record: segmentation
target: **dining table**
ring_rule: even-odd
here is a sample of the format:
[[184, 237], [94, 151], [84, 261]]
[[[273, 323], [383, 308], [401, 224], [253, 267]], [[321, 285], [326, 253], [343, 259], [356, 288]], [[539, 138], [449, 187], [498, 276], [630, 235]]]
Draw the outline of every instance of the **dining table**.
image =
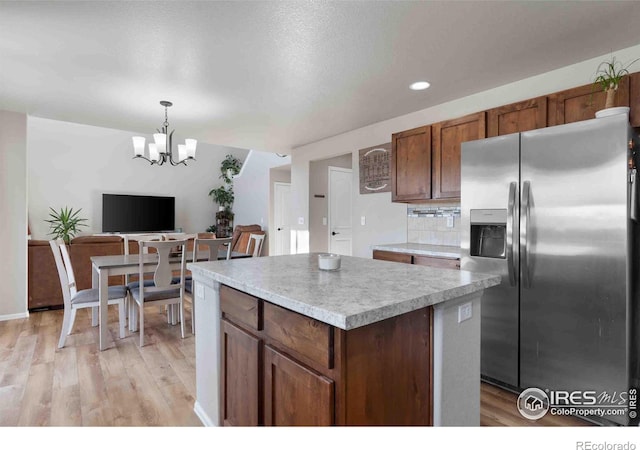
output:
[[[139, 274], [140, 257], [142, 257], [144, 266], [149, 266], [151, 272], [158, 261], [157, 253], [141, 254], [94, 256], [90, 257], [92, 265], [92, 288], [97, 288], [99, 291], [98, 324], [99, 328], [99, 348], [101, 351], [107, 348], [109, 335], [107, 326], [108, 310], [108, 280], [110, 276]], [[169, 258], [169, 263], [172, 270], [179, 270], [181, 263], [181, 257], [175, 256]], [[253, 255], [239, 252], [231, 252], [231, 259], [244, 258], [250, 257]], [[198, 261], [207, 261], [209, 256], [208, 252], [202, 251], [196, 257]], [[223, 260], [227, 258], [227, 250], [221, 249], [218, 254], [218, 259]], [[192, 262], [193, 257], [190, 251], [185, 257], [187, 263]]]

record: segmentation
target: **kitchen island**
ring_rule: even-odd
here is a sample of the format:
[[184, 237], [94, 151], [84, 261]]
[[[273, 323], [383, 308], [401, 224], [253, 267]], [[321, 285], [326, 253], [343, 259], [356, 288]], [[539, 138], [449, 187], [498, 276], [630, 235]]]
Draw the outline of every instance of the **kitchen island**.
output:
[[480, 353], [480, 298], [483, 290], [499, 284], [500, 277], [462, 271], [400, 264], [363, 258], [343, 257], [339, 271], [319, 271], [317, 253], [188, 264], [193, 275], [196, 334], [196, 399], [194, 411], [206, 425], [479, 425]]

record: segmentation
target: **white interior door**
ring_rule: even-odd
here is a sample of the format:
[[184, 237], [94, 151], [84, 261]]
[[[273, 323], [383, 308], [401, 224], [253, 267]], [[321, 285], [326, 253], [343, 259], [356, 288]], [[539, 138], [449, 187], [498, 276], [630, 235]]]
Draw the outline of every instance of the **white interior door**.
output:
[[290, 183], [274, 182], [274, 196], [275, 200], [274, 205], [275, 244], [275, 255], [285, 255], [290, 254], [290, 232], [291, 234], [290, 219], [291, 187]]
[[328, 212], [329, 252], [350, 256], [352, 251], [352, 169], [348, 169], [329, 166], [328, 183]]

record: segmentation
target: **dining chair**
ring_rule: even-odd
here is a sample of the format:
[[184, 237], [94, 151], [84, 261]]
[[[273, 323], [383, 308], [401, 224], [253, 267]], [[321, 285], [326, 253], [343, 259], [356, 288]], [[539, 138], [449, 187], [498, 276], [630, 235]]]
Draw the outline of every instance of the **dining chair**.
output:
[[[59, 277], [63, 295], [64, 307], [62, 330], [58, 344], [58, 348], [63, 348], [65, 344], [66, 338], [71, 333], [75, 319], [77, 310], [84, 308], [99, 308], [99, 289], [86, 289], [78, 291], [76, 287], [75, 276], [67, 248], [63, 240], [51, 240], [49, 243], [51, 247]], [[108, 287], [108, 305], [112, 305], [117, 304], [119, 311], [119, 328], [120, 338], [125, 338], [125, 325], [126, 321], [125, 302], [127, 295], [127, 288], [123, 285]]]
[[[130, 255], [130, 243], [136, 242], [139, 246], [139, 242], [144, 240], [151, 241], [160, 241], [164, 240], [162, 234], [156, 233], [150, 233], [146, 234], [123, 234], [124, 242], [124, 255]], [[125, 284], [129, 290], [138, 287], [140, 283], [136, 275], [136, 279], [132, 279], [131, 275], [127, 274], [125, 276]], [[130, 303], [127, 297], [127, 317], [131, 317], [130, 316], [134, 307], [131, 301]], [[135, 321], [129, 320], [129, 330], [133, 332], [137, 331], [137, 325]], [[153, 286], [153, 280], [148, 279], [143, 282], [148, 286]], [[148, 247], [144, 252], [148, 254]]]
[[[213, 261], [218, 260], [219, 251], [221, 246], [226, 246], [227, 250], [225, 259], [228, 260], [231, 258], [231, 248], [232, 238], [199, 238], [195, 237], [193, 245], [193, 252], [192, 261], [195, 262], [199, 260], [198, 257], [203, 255], [202, 254], [198, 255], [198, 250], [206, 249], [205, 257], [207, 261]], [[192, 334], [195, 334], [195, 302], [193, 296], [193, 281], [191, 277], [185, 280], [185, 298], [191, 302], [191, 318]]]
[[[148, 305], [177, 305], [179, 309], [182, 339], [184, 336], [184, 310], [183, 306], [186, 259], [186, 240], [174, 240], [170, 241], [138, 241], [140, 258], [139, 269], [139, 279], [144, 279], [144, 275], [152, 271], [145, 270], [143, 257], [150, 249], [154, 249], [158, 255], [157, 263], [153, 272], [153, 285], [142, 284], [129, 290], [130, 298], [137, 304], [138, 308], [132, 308], [132, 317], [129, 319], [139, 323], [140, 347], [144, 346], [144, 307]], [[175, 249], [179, 249], [181, 261], [180, 268], [180, 277], [178, 283], [172, 283], [173, 277], [169, 259], [171, 254]]]
[[[266, 235], [262, 234], [258, 234], [250, 233], [248, 241], [246, 251], [245, 253], [250, 254], [254, 257], [257, 257], [261, 255], [261, 252], [263, 241]], [[251, 251], [251, 245], [252, 241], [254, 242], [253, 251]]]

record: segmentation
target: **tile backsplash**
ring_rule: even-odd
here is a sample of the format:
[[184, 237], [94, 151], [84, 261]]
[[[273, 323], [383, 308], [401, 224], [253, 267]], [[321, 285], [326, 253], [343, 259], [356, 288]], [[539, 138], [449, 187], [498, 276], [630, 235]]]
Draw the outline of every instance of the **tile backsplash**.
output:
[[[425, 244], [459, 246], [460, 244], [460, 203], [452, 203], [450, 204], [442, 204], [408, 205], [407, 211], [408, 219], [408, 242]], [[447, 224], [449, 217], [453, 217], [453, 227], [448, 227]]]

